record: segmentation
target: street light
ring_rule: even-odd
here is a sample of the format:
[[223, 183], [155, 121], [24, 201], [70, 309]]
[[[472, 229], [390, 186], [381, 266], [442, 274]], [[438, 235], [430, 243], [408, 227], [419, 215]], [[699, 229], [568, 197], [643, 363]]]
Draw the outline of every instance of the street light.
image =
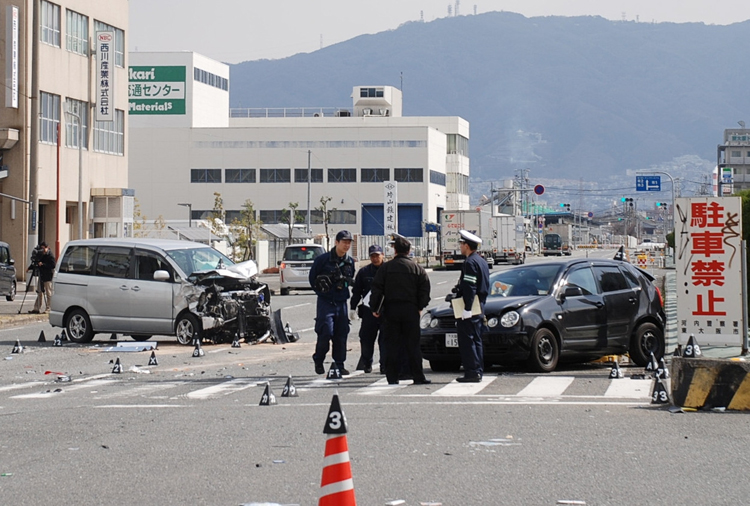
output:
[[192, 226], [192, 204], [190, 203], [178, 203], [179, 206], [183, 206], [188, 208], [189, 212], [189, 228], [193, 227]]
[[[83, 200], [82, 196], [83, 192], [82, 159], [82, 124], [80, 112], [78, 109], [78, 104], [73, 104], [71, 102], [67, 102], [66, 113], [77, 120], [78, 124], [78, 143], [79, 161], [78, 202], [78, 238], [83, 240]], [[75, 111], [71, 109], [75, 106]]]

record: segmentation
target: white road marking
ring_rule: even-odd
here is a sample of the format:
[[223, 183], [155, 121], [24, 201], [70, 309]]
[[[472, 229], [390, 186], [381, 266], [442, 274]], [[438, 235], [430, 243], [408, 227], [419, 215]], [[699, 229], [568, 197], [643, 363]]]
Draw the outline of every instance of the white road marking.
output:
[[107, 393], [100, 395], [96, 395], [94, 398], [99, 400], [104, 399], [117, 398], [135, 396], [143, 396], [149, 393], [168, 389], [188, 383], [187, 381], [175, 381], [177, 382], [153, 383], [138, 385], [132, 388], [115, 392]]
[[433, 396], [471, 396], [477, 394], [491, 383], [497, 379], [497, 376], [492, 377], [484, 376], [480, 383], [460, 383], [455, 380], [431, 394]]
[[135, 405], [109, 405], [93, 406], [100, 409], [103, 408], [107, 409], [116, 408], [133, 408], [138, 409], [161, 408], [173, 408], [192, 407], [192, 405], [173, 405], [151, 404], [139, 404]]
[[186, 397], [193, 399], [205, 399], [222, 395], [228, 395], [248, 388], [257, 386], [266, 382], [253, 379], [243, 378], [238, 378], [194, 391], [187, 394]]
[[7, 385], [9, 386], [0, 387], [0, 392], [6, 391], [17, 390], [47, 384], [44, 382], [35, 381], [23, 384]]
[[519, 397], [534, 397], [545, 398], [562, 396], [565, 391], [575, 379], [575, 377], [559, 376], [554, 376], [537, 377], [523, 389], [515, 395]]
[[[28, 394], [23, 394], [9, 397], [11, 398], [18, 399], [44, 398], [59, 393], [69, 392], [84, 389], [88, 389], [94, 387], [116, 383], [117, 380], [98, 379], [79, 384], [67, 383], [54, 384], [59, 386], [50, 385], [51, 391]], [[55, 392], [53, 391], [60, 388], [61, 392]]]
[[604, 397], [626, 398], [639, 399], [650, 399], [651, 393], [652, 379], [635, 380], [624, 378], [622, 379], [612, 379], [608, 388], [604, 394]]
[[309, 303], [303, 303], [289, 306], [281, 308], [282, 309], [289, 309], [293, 308], [307, 306], [312, 304], [308, 302]]
[[381, 378], [381, 379], [372, 384], [358, 390], [354, 393], [361, 395], [386, 395], [391, 394], [412, 384], [411, 382], [405, 383], [401, 383], [392, 385], [387, 383], [387, 378]]

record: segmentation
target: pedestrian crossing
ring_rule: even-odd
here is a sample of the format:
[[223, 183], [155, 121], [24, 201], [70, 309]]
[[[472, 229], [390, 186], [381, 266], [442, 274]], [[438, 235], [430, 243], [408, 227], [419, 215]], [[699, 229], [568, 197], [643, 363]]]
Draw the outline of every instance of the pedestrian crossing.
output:
[[[603, 376], [592, 376], [513, 374], [485, 375], [479, 383], [457, 383], [453, 377], [435, 374], [430, 385], [413, 385], [411, 381], [403, 381], [395, 385], [388, 384], [384, 376], [364, 375], [361, 370], [338, 380], [305, 377], [293, 379], [300, 397], [313, 396], [323, 390], [335, 389], [340, 393], [361, 399], [394, 398], [456, 399], [526, 403], [545, 402], [619, 402], [629, 404], [649, 404], [652, 386], [652, 379], [611, 379]], [[256, 401], [267, 383], [280, 394], [287, 377], [247, 378], [228, 377], [197, 381], [186, 380], [130, 381], [117, 373], [76, 379], [68, 383], [31, 381], [25, 384], [0, 386], [0, 402], [50, 399], [62, 396], [88, 399], [92, 401], [102, 401], [134, 399], [156, 401], [189, 401], [198, 402], [231, 397], [237, 400]], [[256, 389], [257, 393], [247, 392]]]

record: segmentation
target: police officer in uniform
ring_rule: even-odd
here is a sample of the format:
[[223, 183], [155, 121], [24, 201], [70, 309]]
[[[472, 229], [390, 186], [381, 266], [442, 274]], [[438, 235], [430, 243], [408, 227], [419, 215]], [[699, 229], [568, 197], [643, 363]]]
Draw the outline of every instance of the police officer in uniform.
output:
[[[464, 376], [457, 378], [457, 382], [481, 382], [484, 364], [481, 332], [484, 320], [484, 305], [489, 292], [489, 268], [486, 260], [476, 252], [482, 241], [479, 237], [465, 230], [459, 230], [461, 254], [466, 257], [457, 288], [457, 295], [463, 299], [464, 307], [462, 316], [457, 322], [457, 328], [459, 351], [464, 371]], [[479, 299], [481, 313], [473, 316], [471, 310], [475, 298]]]
[[337, 233], [334, 248], [316, 258], [309, 273], [309, 281], [317, 296], [315, 331], [317, 335], [316, 349], [313, 357], [316, 374], [325, 374], [325, 369], [323, 363], [328, 352], [332, 341], [332, 357], [342, 375], [350, 374], [345, 368], [346, 344], [350, 326], [347, 303], [350, 296], [350, 287], [353, 282], [355, 269], [353, 259], [347, 255], [352, 243], [352, 236], [349, 231], [343, 230]]
[[[370, 308], [370, 300], [371, 284], [378, 270], [383, 265], [384, 257], [382, 246], [372, 244], [369, 249], [370, 264], [362, 268], [357, 272], [352, 289], [352, 297], [350, 303], [351, 312], [350, 321], [360, 316], [361, 320], [359, 335], [361, 350], [361, 355], [356, 369], [369, 374], [372, 370], [375, 342], [378, 342], [380, 353], [380, 369], [385, 371], [384, 350], [384, 344], [382, 338], [381, 319], [374, 317]], [[362, 305], [358, 306], [361, 300]]]
[[400, 351], [402, 343], [408, 357], [414, 384], [428, 384], [432, 382], [424, 376], [420, 346], [420, 331], [419, 322], [422, 309], [430, 303], [430, 282], [425, 270], [408, 256], [412, 244], [404, 237], [396, 236], [393, 245], [396, 255], [393, 259], [385, 263], [378, 271], [372, 284], [371, 305], [374, 317], [385, 317], [384, 330], [387, 351], [386, 376], [389, 384], [398, 384], [401, 361]]

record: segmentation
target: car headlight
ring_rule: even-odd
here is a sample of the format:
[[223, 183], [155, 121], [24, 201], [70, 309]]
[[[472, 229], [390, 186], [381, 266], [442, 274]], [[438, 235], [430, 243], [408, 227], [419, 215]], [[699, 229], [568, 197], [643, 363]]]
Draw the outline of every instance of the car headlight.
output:
[[497, 326], [499, 321], [496, 317], [491, 317], [493, 318], [489, 318], [487, 322], [488, 327], [493, 328]]
[[515, 311], [509, 311], [502, 315], [500, 322], [503, 327], [509, 328], [515, 326], [520, 320], [520, 315]]
[[429, 327], [431, 323], [432, 319], [431, 313], [429, 312], [425, 312], [422, 316], [420, 320], [420, 328], [425, 329]]
[[430, 322], [430, 328], [435, 328], [438, 326], [439, 320], [437, 319], [432, 319]]

